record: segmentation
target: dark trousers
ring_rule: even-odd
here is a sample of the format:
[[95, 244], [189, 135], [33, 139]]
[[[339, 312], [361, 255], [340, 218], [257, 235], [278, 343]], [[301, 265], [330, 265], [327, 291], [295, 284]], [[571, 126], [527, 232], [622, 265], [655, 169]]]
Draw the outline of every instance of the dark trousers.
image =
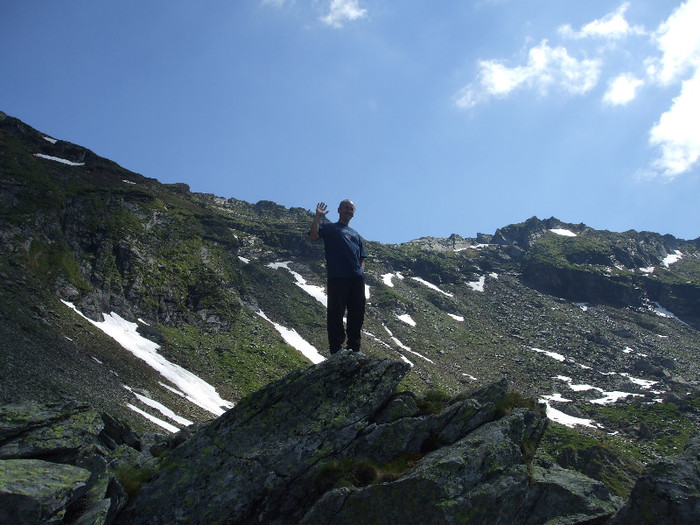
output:
[[327, 286], [328, 297], [327, 312], [327, 327], [330, 352], [335, 353], [341, 349], [346, 337], [346, 332], [343, 322], [344, 315], [347, 309], [347, 347], [357, 351], [360, 350], [361, 329], [363, 324], [365, 309], [365, 289], [364, 276], [355, 276], [357, 277], [328, 279]]

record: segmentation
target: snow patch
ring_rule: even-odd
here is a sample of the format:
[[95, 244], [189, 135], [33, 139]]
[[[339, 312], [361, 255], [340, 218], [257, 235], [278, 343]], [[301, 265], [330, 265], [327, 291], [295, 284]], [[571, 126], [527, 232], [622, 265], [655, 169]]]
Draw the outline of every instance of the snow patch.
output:
[[404, 344], [394, 336], [390, 329], [386, 325], [382, 325], [388, 334], [393, 342], [401, 349], [423, 359], [432, 364], [435, 364], [432, 360], [414, 351], [409, 347]]
[[397, 318], [407, 324], [415, 328], [416, 324], [417, 323], [413, 320], [409, 314], [403, 314], [401, 315], [397, 315]]
[[658, 384], [658, 381], [648, 380], [637, 378], [632, 377], [629, 373], [621, 373], [620, 375], [627, 378], [628, 380], [644, 389], [650, 389], [653, 385]]
[[320, 354], [316, 348], [305, 340], [293, 329], [289, 329], [279, 324], [271, 321], [261, 310], [255, 313], [274, 326], [277, 331], [288, 344], [300, 352], [313, 363], [317, 364], [325, 360], [326, 358]]
[[83, 166], [85, 163], [78, 163], [57, 157], [38, 153], [33, 156], [61, 163], [66, 165], [73, 166]]
[[[289, 268], [290, 261], [270, 263], [266, 266], [275, 270], [281, 268], [285, 269], [290, 272], [295, 279], [295, 284], [325, 306], [327, 306], [327, 298], [324, 287], [310, 284], [297, 272], [294, 271]], [[366, 292], [368, 291], [366, 287]]]
[[565, 356], [561, 354], [533, 347], [532, 346], [531, 350], [540, 353], [542, 353], [552, 358], [562, 362], [565, 360]]
[[64, 304], [72, 309], [82, 317], [119, 343], [124, 348], [143, 361], [184, 392], [188, 400], [214, 415], [218, 416], [224, 413], [226, 409], [233, 407], [233, 403], [221, 398], [214, 387], [182, 367], [169, 361], [158, 353], [160, 346], [137, 333], [137, 324], [127, 321], [114, 312], [108, 315], [103, 313], [104, 322], [96, 322], [81, 313], [72, 303], [62, 300]]
[[133, 411], [141, 415], [145, 418], [169, 432], [174, 433], [178, 432], [181, 429], [159, 418], [148, 413], [129, 403], [128, 402], [127, 407]]
[[442, 290], [437, 286], [421, 278], [417, 277], [412, 277], [412, 279], [418, 282], [419, 282], [425, 286], [438, 292], [448, 297], [453, 297], [453, 294], [446, 292]]
[[138, 393], [128, 386], [123, 384], [123, 387], [131, 393], [145, 405], [155, 409], [168, 418], [183, 426], [188, 426], [192, 424], [192, 421], [178, 415], [173, 411], [164, 405], [150, 398]]
[[571, 237], [575, 237], [578, 235], [571, 231], [572, 230], [555, 228], [553, 229], [548, 230], [553, 233], [562, 236]]
[[654, 303], [654, 305], [651, 309], [659, 316], [661, 317], [674, 319], [680, 321], [678, 317], [663, 307], [658, 303]]
[[571, 428], [578, 426], [584, 426], [594, 428], [603, 428], [591, 419], [580, 418], [569, 415], [552, 407], [549, 401], [544, 398], [539, 398], [546, 406], [546, 416], [551, 420]]
[[670, 265], [675, 263], [683, 257], [683, 254], [678, 250], [674, 250], [674, 252], [670, 254], [669, 254], [663, 259], [662, 263], [667, 269]]
[[597, 399], [589, 401], [594, 404], [605, 405], [614, 403], [619, 399], [625, 398], [631, 396], [635, 397], [642, 396], [642, 394], [629, 393], [616, 391], [610, 392], [603, 392], [604, 397]]
[[478, 281], [470, 282], [467, 283], [467, 287], [468, 285], [472, 290], [480, 292], [484, 292], [485, 285], [485, 281], [486, 277], [485, 276], [481, 276]]
[[395, 273], [387, 273], [382, 275], [382, 280], [385, 285], [389, 287], [394, 287], [393, 279], [394, 277], [400, 280], [404, 279], [404, 277], [401, 273], [397, 272]]

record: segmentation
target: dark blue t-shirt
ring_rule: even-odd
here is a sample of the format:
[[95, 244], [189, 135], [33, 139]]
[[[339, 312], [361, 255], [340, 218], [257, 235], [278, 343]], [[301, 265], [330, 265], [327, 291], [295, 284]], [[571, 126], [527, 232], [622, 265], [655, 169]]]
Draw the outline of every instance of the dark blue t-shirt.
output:
[[324, 241], [328, 278], [344, 278], [363, 275], [361, 259], [368, 257], [360, 236], [354, 229], [339, 222], [334, 223], [323, 223], [319, 225], [319, 235]]

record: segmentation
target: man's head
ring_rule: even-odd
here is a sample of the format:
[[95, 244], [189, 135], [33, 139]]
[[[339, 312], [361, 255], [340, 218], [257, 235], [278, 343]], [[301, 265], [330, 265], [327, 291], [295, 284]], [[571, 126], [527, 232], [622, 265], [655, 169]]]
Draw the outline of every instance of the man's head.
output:
[[347, 225], [353, 217], [355, 212], [355, 206], [353, 202], [349, 199], [345, 199], [339, 204], [338, 211], [340, 217], [339, 222]]

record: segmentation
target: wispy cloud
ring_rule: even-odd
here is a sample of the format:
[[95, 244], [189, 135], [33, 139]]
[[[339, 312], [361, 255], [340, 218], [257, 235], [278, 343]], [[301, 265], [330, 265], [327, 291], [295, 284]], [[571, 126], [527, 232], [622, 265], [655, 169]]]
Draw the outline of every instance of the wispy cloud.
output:
[[504, 97], [519, 89], [535, 89], [541, 94], [546, 94], [550, 88], [555, 88], [571, 94], [582, 94], [587, 92], [597, 84], [600, 73], [601, 61], [596, 59], [579, 59], [572, 57], [564, 47], [551, 47], [545, 39], [538, 45], [529, 50], [527, 64], [510, 68], [497, 60], [479, 60], [479, 70], [476, 81], [465, 86], [456, 97], [457, 107], [468, 109], [492, 97]]
[[647, 34], [642, 26], [633, 26], [629, 24], [625, 17], [625, 13], [629, 6], [629, 2], [624, 2], [616, 11], [607, 14], [600, 18], [586, 24], [578, 31], [574, 30], [569, 23], [561, 26], [558, 31], [563, 36], [576, 39], [587, 38], [621, 39], [633, 34], [642, 35]]
[[367, 14], [367, 10], [360, 7], [357, 0], [332, 0], [329, 8], [329, 12], [325, 16], [321, 17], [321, 21], [332, 27], [338, 28], [342, 27], [343, 23], [347, 21], [353, 21], [365, 17]]

